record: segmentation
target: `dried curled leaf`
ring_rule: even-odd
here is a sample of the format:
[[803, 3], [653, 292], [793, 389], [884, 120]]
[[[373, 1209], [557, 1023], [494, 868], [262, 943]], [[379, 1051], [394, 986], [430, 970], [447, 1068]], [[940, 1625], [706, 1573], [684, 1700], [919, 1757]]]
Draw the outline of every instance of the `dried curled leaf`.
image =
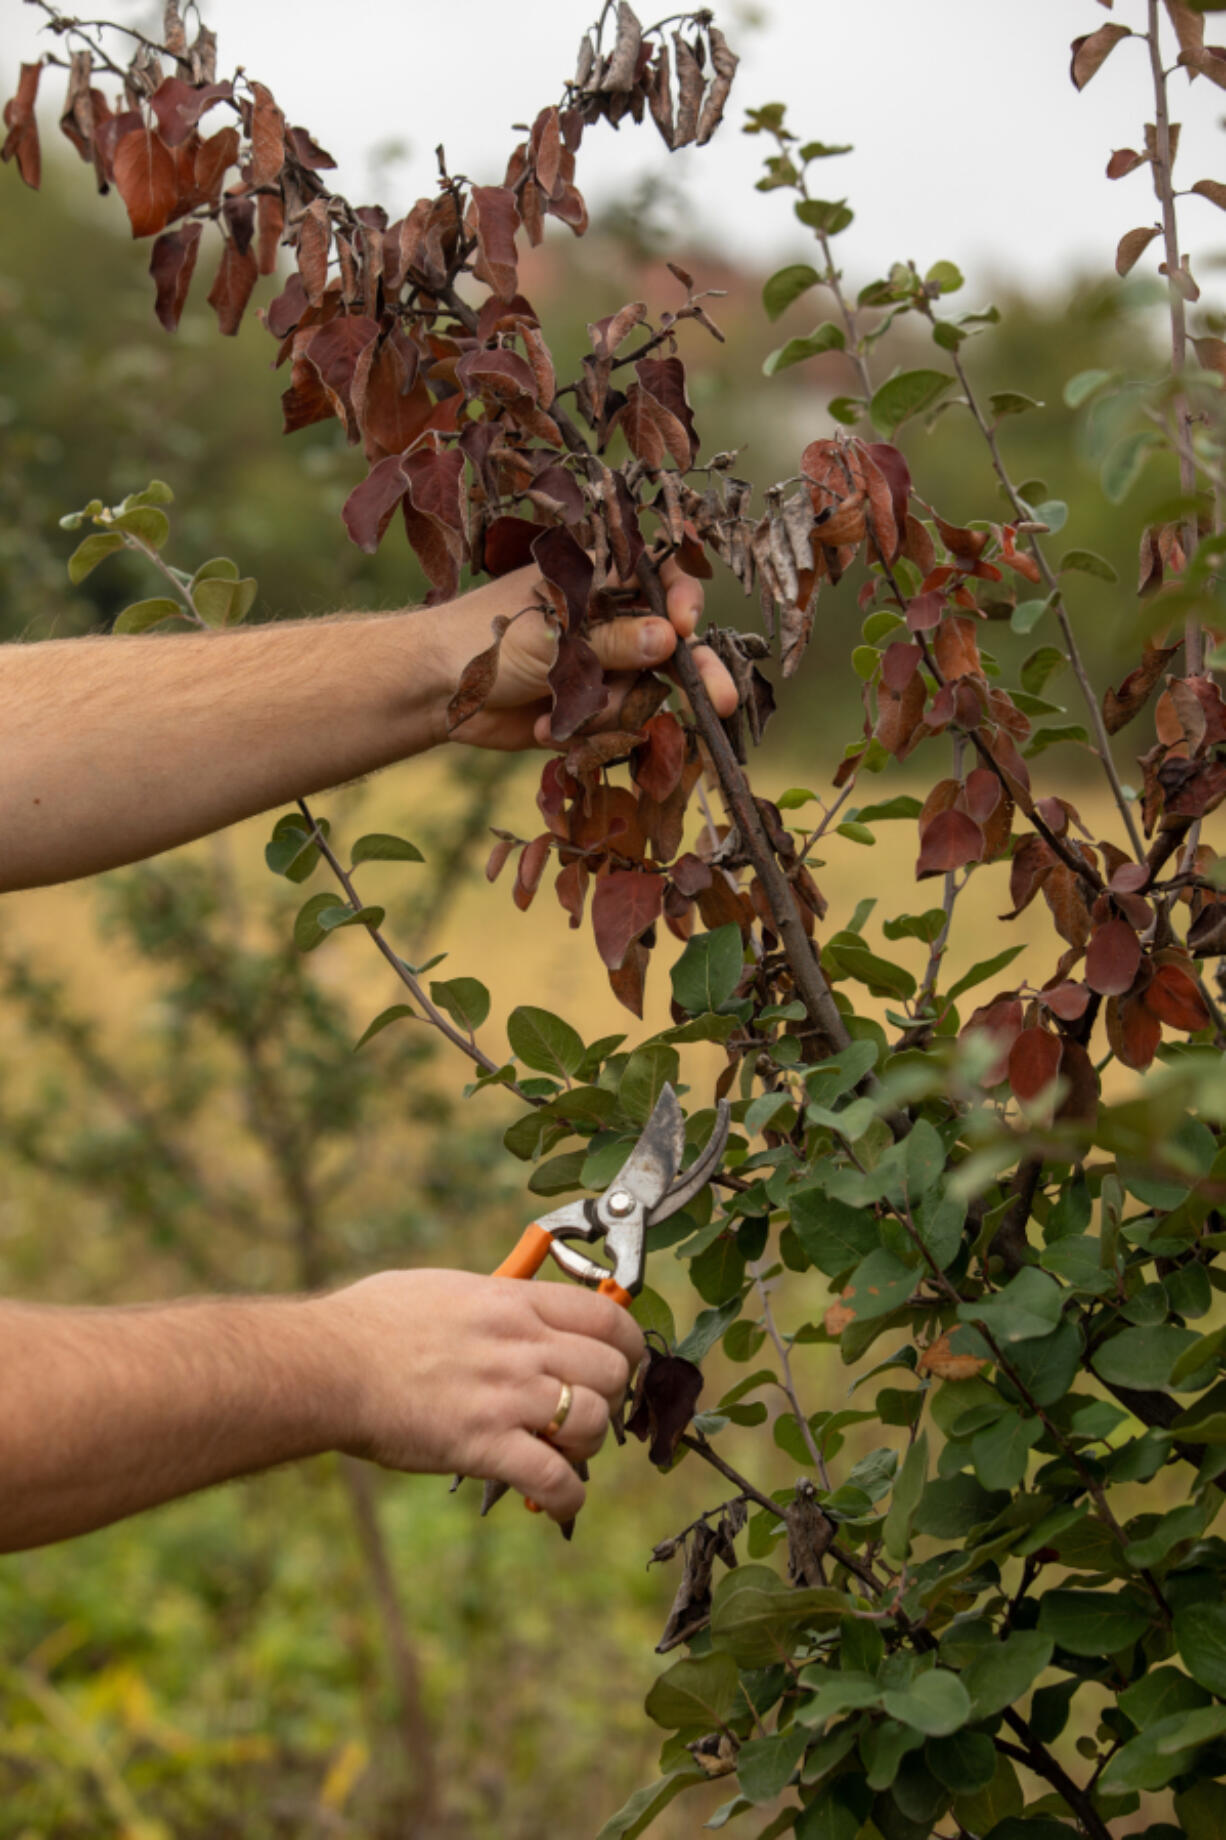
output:
[[501, 643], [510, 621], [509, 616], [499, 615], [492, 620], [493, 641], [487, 649], [470, 660], [463, 670], [458, 686], [447, 706], [447, 727], [449, 733], [476, 714], [484, 705], [497, 679]]

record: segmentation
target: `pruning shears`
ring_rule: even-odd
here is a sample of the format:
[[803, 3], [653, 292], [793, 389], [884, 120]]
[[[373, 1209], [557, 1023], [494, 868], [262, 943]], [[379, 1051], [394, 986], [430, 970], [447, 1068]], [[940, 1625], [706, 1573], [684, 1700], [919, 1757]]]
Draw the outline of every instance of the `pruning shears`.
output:
[[[493, 1275], [513, 1279], [532, 1279], [550, 1255], [566, 1274], [628, 1308], [644, 1282], [647, 1229], [677, 1213], [707, 1185], [723, 1158], [730, 1127], [729, 1101], [718, 1101], [715, 1123], [703, 1149], [684, 1171], [685, 1121], [675, 1090], [665, 1083], [642, 1133], [618, 1173], [600, 1196], [567, 1203], [531, 1224]], [[603, 1266], [579, 1250], [575, 1242], [590, 1244], [602, 1240], [612, 1263]], [[486, 1483], [483, 1515], [507, 1491], [504, 1483]]]
[[[729, 1101], [718, 1101], [716, 1121], [706, 1145], [686, 1170], [681, 1168], [685, 1142], [685, 1119], [673, 1087], [666, 1083], [638, 1140], [618, 1174], [599, 1197], [568, 1203], [532, 1223], [493, 1275], [519, 1279], [532, 1279], [549, 1255], [569, 1275], [628, 1308], [644, 1281], [647, 1229], [677, 1213], [706, 1186], [722, 1159], [730, 1127]], [[573, 1241], [590, 1243], [601, 1239], [611, 1257], [611, 1267], [602, 1266], [577, 1249]]]

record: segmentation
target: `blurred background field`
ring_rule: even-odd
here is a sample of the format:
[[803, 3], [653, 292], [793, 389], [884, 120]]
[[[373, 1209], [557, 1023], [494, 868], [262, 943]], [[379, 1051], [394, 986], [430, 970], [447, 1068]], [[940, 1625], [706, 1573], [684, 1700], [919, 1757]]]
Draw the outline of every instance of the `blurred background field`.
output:
[[[0, 1560], [0, 1838], [400, 1836], [429, 1777], [456, 1840], [588, 1836], [654, 1767], [655, 1743], [639, 1709], [676, 1579], [668, 1565], [645, 1569], [651, 1546], [720, 1498], [692, 1461], [661, 1480], [637, 1445], [604, 1452], [572, 1547], [509, 1502], [481, 1523], [473, 1485], [451, 1499], [444, 1479], [383, 1478], [326, 1460], [230, 1487], [56, 1549]], [[299, 893], [266, 875], [263, 820], [131, 875], [10, 897], [0, 905], [0, 1289], [30, 1300], [110, 1302], [343, 1281], [393, 1262], [492, 1266], [526, 1220], [526, 1170], [501, 1145], [514, 1105], [496, 1090], [462, 1099], [465, 1071], [406, 1023], [350, 1054], [369, 1017], [397, 997], [366, 939], [349, 931], [303, 962], [286, 943]], [[152, 591], [123, 558], [70, 589], [58, 516], [96, 494], [109, 501], [158, 475], [174, 487], [177, 559], [229, 553], [261, 581], [260, 618], [404, 605], [421, 589], [395, 531], [373, 561], [346, 543], [336, 513], [362, 465], [325, 427], [282, 441], [268, 336], [251, 320], [233, 345], [190, 309], [176, 342], [155, 327], [143, 261], [77, 172], [54, 162], [36, 202], [6, 174], [0, 204], [0, 637], [17, 642], [100, 630], [125, 602]], [[587, 937], [576, 946], [547, 886], [527, 916], [480, 878], [487, 824], [532, 826], [535, 764], [471, 761], [426, 758], [317, 802], [342, 835], [389, 827], [420, 843], [428, 866], [370, 865], [362, 890], [389, 907], [389, 932], [415, 961], [446, 950], [442, 975], [477, 975], [492, 989], [491, 1044], [518, 1001], [546, 1001], [591, 1040], [625, 1026]], [[1148, 318], [1115, 287], [1077, 280], [1065, 296], [994, 290], [1005, 321], [972, 349], [986, 386], [1022, 389], [1048, 406], [1007, 431], [1014, 471], [1069, 502], [1068, 543], [1108, 557], [1122, 585], [1078, 578], [1076, 613], [1095, 680], [1118, 679], [1134, 660], [1131, 528], [1098, 495], [1096, 455], [1060, 403], [1063, 381], [1089, 363], [1150, 364]], [[829, 430], [821, 402], [847, 384], [837, 355], [767, 383], [760, 362], [781, 336], [761, 315], [758, 277], [701, 248], [683, 255], [705, 285], [724, 287], [725, 346], [688, 341], [697, 424], [707, 450], [749, 436], [737, 468], [758, 481], [787, 475], [805, 442]], [[660, 252], [680, 255], [664, 194], [607, 217], [581, 245], [550, 239], [523, 281], [547, 323], [562, 374], [583, 348], [585, 322], [637, 297], [657, 310], [676, 298]], [[851, 588], [824, 600], [806, 671], [787, 690], [756, 785], [825, 788], [857, 721], [843, 665], [859, 621]], [[913, 880], [914, 825], [882, 824], [875, 849], [836, 837], [817, 876], [838, 925], [862, 898], [880, 898], [865, 935], [874, 944], [882, 915], [936, 904]], [[907, 442], [919, 488], [950, 516], [1000, 515], [963, 420], [953, 413]], [[950, 950], [958, 969], [1029, 936], [1030, 915], [1005, 928], [1007, 870], [974, 876]], [[833, 1349], [805, 1348], [797, 1373], [809, 1409], [843, 1404], [847, 1382]], [[662, 1840], [690, 1835], [723, 1799], [718, 1782], [661, 1818]], [[720, 623], [756, 623], [732, 587], [712, 583], [708, 605]], [[818, 1279], [789, 1291], [787, 1330], [828, 1301]], [[1000, 625], [986, 642], [1005, 661], [1034, 647]], [[668, 1020], [664, 966], [656, 962], [647, 1021]], [[687, 1050], [686, 1078], [712, 1080], [710, 1050]], [[781, 1449], [761, 1486], [787, 1484], [795, 1466]], [[1081, 814], [1096, 837], [1109, 815], [1089, 790]], [[662, 1251], [651, 1280], [679, 1300]], [[870, 795], [912, 789], [892, 768]], [[1077, 750], [1054, 754], [1064, 785]], [[1166, 489], [1155, 468], [1138, 498]], [[968, 307], [993, 294], [974, 277]], [[473, 840], [448, 867], [457, 833]]]

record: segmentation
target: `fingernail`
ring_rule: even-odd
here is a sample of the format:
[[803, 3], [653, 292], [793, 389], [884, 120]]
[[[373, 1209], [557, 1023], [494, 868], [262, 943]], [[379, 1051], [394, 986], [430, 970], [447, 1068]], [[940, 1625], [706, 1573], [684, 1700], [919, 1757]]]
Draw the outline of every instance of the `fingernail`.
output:
[[670, 630], [657, 620], [643, 622], [639, 634], [639, 656], [642, 663], [651, 663], [659, 660], [666, 656], [670, 648]]

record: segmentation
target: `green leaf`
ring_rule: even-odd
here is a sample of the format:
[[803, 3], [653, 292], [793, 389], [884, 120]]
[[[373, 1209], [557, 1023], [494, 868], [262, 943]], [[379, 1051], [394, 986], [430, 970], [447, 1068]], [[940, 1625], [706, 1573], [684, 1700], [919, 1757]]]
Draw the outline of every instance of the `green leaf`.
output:
[[797, 809], [817, 798], [817, 794], [808, 789], [796, 787], [787, 789], [774, 801], [778, 810], [783, 811]]
[[191, 590], [193, 602], [200, 617], [212, 627], [226, 627], [241, 623], [253, 604], [257, 590], [255, 578], [243, 578], [235, 581], [219, 578], [209, 578], [199, 582]]
[[712, 1598], [711, 1637], [720, 1654], [744, 1667], [760, 1667], [791, 1658], [801, 1628], [817, 1622], [830, 1627], [847, 1608], [847, 1598], [841, 1592], [828, 1588], [796, 1589], [787, 1585], [770, 1567], [744, 1563], [721, 1578]]
[[1226, 1785], [1203, 1779], [1176, 1794], [1174, 1808], [1181, 1831], [1190, 1840], [1219, 1840], [1226, 1831]]
[[919, 1203], [944, 1173], [946, 1155], [944, 1144], [934, 1126], [927, 1119], [918, 1119], [904, 1142], [903, 1151], [903, 1170], [908, 1198], [913, 1203]]
[[541, 1072], [564, 1078], [576, 1072], [584, 1056], [584, 1045], [576, 1030], [551, 1012], [532, 1006], [520, 1006], [511, 1012], [507, 1024], [508, 1040], [514, 1054], [527, 1066]]
[[1197, 1539], [1205, 1527], [1205, 1512], [1202, 1502], [1194, 1501], [1177, 1507], [1161, 1516], [1155, 1526], [1147, 1533], [1131, 1539], [1124, 1551], [1124, 1557], [1131, 1566], [1138, 1569], [1152, 1567], [1161, 1563], [1181, 1541]]
[[796, 1840], [855, 1840], [868, 1817], [873, 1801], [872, 1790], [854, 1774], [843, 1774], [819, 1790], [817, 1796], [797, 1816], [794, 1829]]
[[143, 490], [126, 495], [121, 507], [125, 511], [139, 506], [169, 504], [174, 502], [174, 494], [169, 485], [155, 478]]
[[190, 586], [193, 590], [201, 583], [208, 580], [218, 580], [232, 582], [237, 582], [240, 576], [238, 565], [229, 557], [219, 556], [209, 559], [197, 569], [192, 577]]
[[854, 815], [861, 823], [898, 819], [902, 820], [918, 818], [922, 810], [922, 803], [912, 795], [900, 794], [855, 810]]
[[167, 539], [170, 531], [169, 520], [164, 512], [155, 506], [149, 505], [120, 511], [114, 515], [113, 522], [116, 527], [154, 549], [159, 551]]
[[[267, 867], [274, 873], [285, 877], [296, 884], [308, 880], [321, 859], [318, 847], [304, 819], [298, 813], [288, 813], [279, 818], [264, 852]], [[320, 834], [326, 837], [329, 828], [327, 820], [319, 820], [318, 827]]]
[[806, 360], [833, 350], [842, 350], [846, 344], [843, 330], [830, 322], [825, 322], [807, 336], [793, 338], [769, 354], [762, 364], [763, 374], [769, 377]]
[[772, 322], [777, 320], [794, 301], [820, 282], [820, 277], [814, 268], [806, 264], [795, 264], [784, 267], [768, 278], [763, 288], [763, 303], [767, 316]]
[[857, 1322], [867, 1321], [890, 1312], [906, 1303], [916, 1288], [920, 1274], [884, 1250], [877, 1250], [869, 1254], [854, 1271], [844, 1302], [854, 1311]]
[[1174, 1639], [1179, 1655], [1194, 1681], [1218, 1696], [1226, 1696], [1226, 1603], [1203, 1600], [1176, 1610], [1174, 1617]]
[[[665, 1299], [648, 1286], [644, 1286], [630, 1304], [630, 1314], [644, 1332], [651, 1330], [661, 1335], [669, 1348], [674, 1345], [676, 1334], [673, 1313]], [[592, 1186], [586, 1180], [583, 1186]]]
[[868, 407], [867, 402], [861, 398], [841, 395], [833, 398], [827, 403], [827, 409], [832, 419], [844, 426], [852, 426], [863, 417]]
[[631, 1120], [641, 1124], [647, 1121], [665, 1084], [676, 1085], [679, 1075], [679, 1057], [675, 1048], [662, 1043], [654, 1043], [638, 1049], [630, 1056], [622, 1075], [618, 1090], [618, 1096], [622, 1109]]
[[337, 911], [339, 919], [351, 911], [334, 892], [326, 891], [310, 898], [299, 911], [294, 921], [293, 932], [294, 943], [301, 952], [314, 950], [327, 937], [329, 929], [321, 925], [321, 916]]
[[960, 290], [965, 283], [961, 272], [953, 262], [946, 260], [939, 260], [930, 267], [923, 278], [927, 287], [937, 289], [943, 296]]
[[1100, 1657], [1114, 1654], [1135, 1644], [1148, 1629], [1149, 1619], [1131, 1598], [1101, 1588], [1094, 1590], [1058, 1589], [1049, 1592], [1040, 1600], [1039, 1631], [1072, 1654], [1087, 1657]]
[[989, 1520], [1008, 1503], [1009, 1497], [1003, 1493], [989, 1494], [971, 1475], [957, 1474], [949, 1477], [938, 1477], [927, 1484], [912, 1523], [913, 1532], [943, 1539], [960, 1539]]
[[155, 597], [128, 605], [114, 620], [111, 630], [115, 633], [139, 633], [157, 625], [170, 618], [186, 618], [186, 612], [182, 604], [168, 597]]
[[849, 1668], [837, 1670], [817, 1666], [806, 1669], [801, 1677], [800, 1686], [814, 1689], [812, 1700], [800, 1706], [797, 1717], [806, 1727], [816, 1727], [848, 1711], [875, 1709], [880, 1706], [882, 1690], [876, 1678], [863, 1671]]
[[891, 437], [903, 422], [933, 406], [955, 383], [953, 376], [925, 369], [918, 369], [901, 373], [890, 379], [875, 392], [870, 403], [870, 416], [874, 426], [879, 432]]
[[1011, 630], [1020, 635], [1027, 635], [1038, 622], [1051, 603], [1049, 597], [1045, 599], [1035, 599], [1022, 602], [1015, 606], [1010, 616]]
[[487, 1020], [490, 1007], [490, 991], [479, 981], [468, 976], [430, 983], [430, 996], [435, 1005], [446, 1012], [461, 1029], [471, 1034]]
[[810, 1740], [810, 1733], [803, 1727], [795, 1726], [767, 1737], [748, 1740], [742, 1745], [737, 1758], [737, 1776], [742, 1793], [751, 1803], [759, 1805], [772, 1801], [786, 1788]]
[[611, 1817], [600, 1830], [597, 1840], [637, 1840], [655, 1820], [656, 1816], [686, 1788], [708, 1779], [697, 1764], [681, 1768], [636, 1791], [616, 1814]]
[[1014, 1630], [1003, 1641], [987, 1643], [965, 1669], [962, 1678], [971, 1699], [971, 1720], [976, 1721], [988, 1719], [1018, 1703], [1050, 1663], [1054, 1643], [1051, 1636], [1034, 1631]]
[[992, 1739], [985, 1732], [959, 1731], [944, 1737], [929, 1739], [924, 1748], [924, 1759], [933, 1776], [953, 1794], [972, 1794], [986, 1788], [994, 1779], [996, 1767], [996, 1754]]
[[1041, 695], [1047, 682], [1055, 671], [1066, 665], [1068, 661], [1065, 652], [1054, 646], [1045, 646], [1039, 648], [1024, 661], [1020, 674], [1020, 680], [1023, 688], [1032, 695]]
[[960, 1676], [944, 1669], [936, 1668], [922, 1674], [909, 1686], [886, 1690], [882, 1695], [882, 1706], [887, 1714], [913, 1729], [935, 1737], [947, 1736], [967, 1723], [970, 1716], [970, 1698]]
[[845, 932], [834, 935], [828, 942], [822, 960], [834, 973], [850, 977], [866, 985], [872, 996], [908, 999], [914, 996], [917, 988], [916, 980], [910, 972], [872, 953], [853, 936]]
[[1156, 1791], [1189, 1769], [1195, 1753], [1205, 1745], [1226, 1733], [1226, 1706], [1216, 1705], [1178, 1713], [1158, 1721], [1122, 1747], [1105, 1767], [1100, 1780], [1104, 1789]]
[[380, 1012], [368, 1026], [354, 1046], [354, 1053], [390, 1024], [400, 1019], [416, 1019], [416, 1014], [408, 1004], [396, 1004]]
[[792, 1224], [810, 1261], [829, 1277], [836, 1277], [865, 1258], [879, 1244], [879, 1228], [871, 1211], [852, 1207], [827, 1195], [819, 1189], [813, 1188], [793, 1193], [789, 1199]]
[[690, 1014], [696, 1015], [718, 1010], [731, 997], [744, 969], [744, 953], [739, 926], [732, 923], [693, 936], [672, 968], [670, 975], [675, 1001]]
[[352, 867], [369, 860], [425, 862], [420, 850], [412, 843], [395, 835], [383, 833], [371, 833], [359, 837], [353, 845], [351, 860]]
[[894, 1485], [890, 1508], [885, 1519], [882, 1538], [887, 1556], [899, 1564], [909, 1556], [911, 1523], [926, 1485], [928, 1461], [927, 1433], [921, 1432], [908, 1450]]
[[976, 1475], [985, 1488], [1015, 1490], [1025, 1476], [1029, 1451], [1043, 1434], [1043, 1423], [1037, 1416], [1025, 1417], [1011, 1410], [993, 1424], [982, 1429], [971, 1440], [971, 1454]]
[[1024, 1267], [1001, 1291], [972, 1302], [963, 1302], [957, 1311], [960, 1322], [982, 1322], [997, 1341], [1010, 1344], [1050, 1334], [1059, 1322], [1065, 1294], [1049, 1275], [1032, 1267]]
[[1091, 1363], [1096, 1374], [1108, 1383], [1146, 1390], [1161, 1389], [1168, 1385], [1173, 1367], [1178, 1358], [1199, 1339], [1194, 1331], [1180, 1328], [1170, 1324], [1126, 1328], [1094, 1351]]
[[829, 236], [836, 235], [849, 226], [853, 220], [854, 214], [844, 201], [829, 201], [814, 199], [803, 199], [794, 205], [795, 214], [800, 222]]
[[697, 1364], [703, 1360], [710, 1349], [739, 1314], [743, 1303], [739, 1295], [716, 1307], [704, 1310], [699, 1313], [690, 1332], [676, 1347], [675, 1352], [681, 1357]]
[[1027, 948], [1023, 944], [1011, 946], [990, 958], [975, 964], [960, 978], [953, 985], [946, 994], [946, 1002], [952, 1002], [969, 990], [995, 976]]
[[938, 938], [946, 923], [946, 916], [942, 908], [932, 908], [919, 915], [902, 915], [892, 920], [883, 920], [882, 929], [886, 938], [893, 941], [906, 937], [916, 938], [930, 945]]
[[1156, 431], [1143, 430], [1130, 433], [1112, 447], [1103, 462], [1100, 473], [1100, 480], [1103, 492], [1113, 505], [1121, 504], [1140, 478], [1151, 452], [1162, 444], [1162, 438]]
[[1045, 404], [1024, 393], [1011, 391], [1004, 391], [990, 394], [989, 405], [993, 417], [997, 419], [1011, 415], [1016, 415], [1043, 408]]
[[739, 1670], [730, 1653], [713, 1652], [701, 1657], [687, 1657], [676, 1663], [655, 1681], [646, 1698], [646, 1711], [652, 1720], [666, 1729], [710, 1731], [726, 1724], [736, 1711], [740, 1697]]
[[835, 827], [837, 834], [864, 846], [874, 846], [877, 841], [872, 831], [865, 825], [854, 820], [844, 820]]
[[347, 903], [338, 903], [321, 910], [317, 919], [318, 926], [325, 935], [352, 925], [360, 925], [373, 930], [381, 926], [385, 917], [385, 910], [382, 906], [368, 905], [354, 909]]
[[866, 1780], [870, 1788], [878, 1792], [888, 1789], [895, 1780], [904, 1757], [924, 1743], [923, 1735], [891, 1719], [881, 1718], [862, 1730], [859, 1743], [861, 1757], [866, 1767]]
[[1113, 379], [1113, 373], [1099, 369], [1088, 369], [1075, 375], [1066, 383], [1063, 393], [1063, 399], [1067, 407], [1075, 409]]
[[1141, 1730], [1179, 1712], [1198, 1709], [1208, 1703], [1208, 1696], [1202, 1688], [1174, 1665], [1154, 1668], [1118, 1695], [1119, 1707]]
[[1075, 549], [1067, 552], [1061, 559], [1059, 569], [1061, 573], [1071, 571], [1084, 573], [1110, 583], [1119, 581], [1118, 573], [1108, 561], [1095, 552], [1082, 549]]
[[124, 538], [117, 532], [107, 531], [91, 534], [81, 542], [68, 560], [67, 568], [70, 581], [74, 584], [80, 584], [102, 560], [124, 547]]

